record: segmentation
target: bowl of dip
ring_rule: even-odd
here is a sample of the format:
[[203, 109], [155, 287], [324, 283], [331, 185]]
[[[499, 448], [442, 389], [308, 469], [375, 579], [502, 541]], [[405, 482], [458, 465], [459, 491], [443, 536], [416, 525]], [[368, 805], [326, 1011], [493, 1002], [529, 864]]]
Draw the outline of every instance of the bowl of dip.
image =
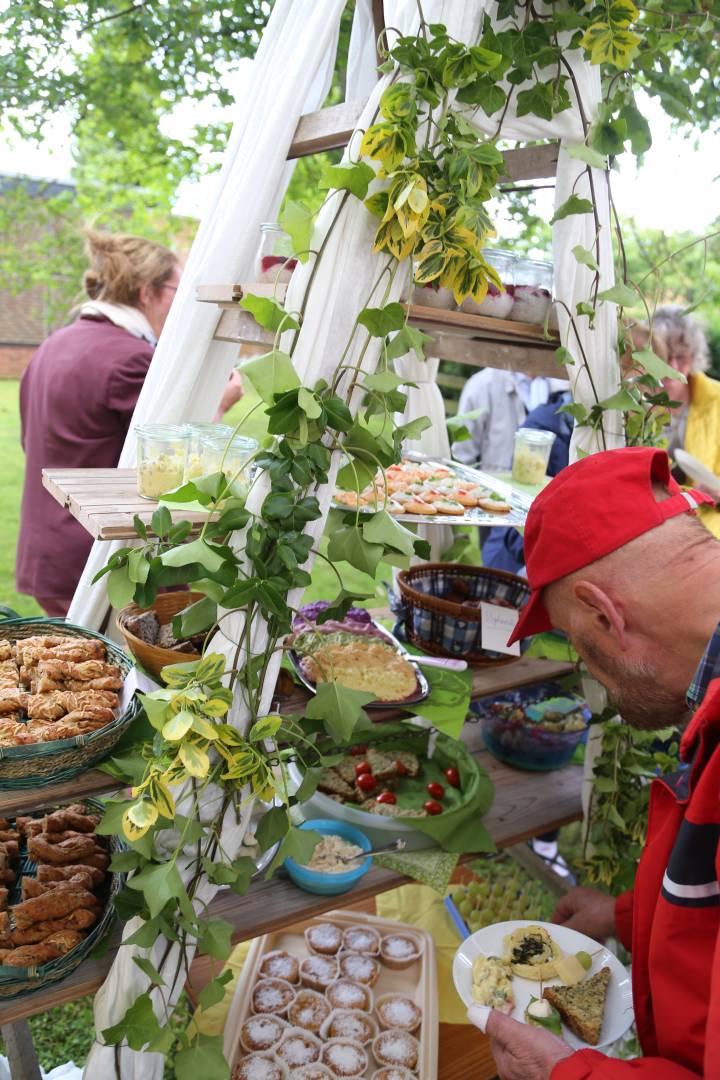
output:
[[[328, 819], [315, 819], [301, 823], [299, 827], [304, 830], [316, 831], [322, 835], [307, 866], [288, 857], [283, 864], [291, 880], [303, 890], [319, 895], [336, 895], [349, 891], [371, 867], [373, 859], [365, 854], [372, 848], [370, 840], [357, 828], [344, 822]], [[357, 860], [351, 864], [344, 864], [339, 861], [342, 856], [354, 854], [356, 848]]]

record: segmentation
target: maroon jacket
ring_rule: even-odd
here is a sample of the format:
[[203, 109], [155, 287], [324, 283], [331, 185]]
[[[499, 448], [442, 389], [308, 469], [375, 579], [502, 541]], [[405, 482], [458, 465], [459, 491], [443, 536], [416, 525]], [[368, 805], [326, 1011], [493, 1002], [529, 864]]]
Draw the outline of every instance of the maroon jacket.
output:
[[65, 598], [73, 596], [93, 541], [84, 528], [43, 489], [41, 472], [42, 468], [107, 468], [116, 466], [153, 353], [153, 346], [103, 318], [83, 316], [50, 336], [35, 353], [23, 377], [20, 389], [22, 443], [27, 457], [16, 565], [17, 591], [42, 598]]

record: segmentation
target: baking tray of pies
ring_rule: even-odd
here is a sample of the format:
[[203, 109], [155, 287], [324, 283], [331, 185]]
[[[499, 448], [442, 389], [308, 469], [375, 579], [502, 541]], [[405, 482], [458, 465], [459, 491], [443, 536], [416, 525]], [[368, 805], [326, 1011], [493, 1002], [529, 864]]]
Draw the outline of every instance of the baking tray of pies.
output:
[[449, 459], [410, 452], [404, 455], [401, 463], [385, 470], [388, 485], [387, 494], [382, 485], [382, 476], [379, 472], [373, 484], [360, 493], [336, 491], [332, 503], [336, 509], [357, 511], [362, 514], [372, 514], [385, 508], [402, 523], [464, 525], [483, 527], [502, 526], [523, 527], [533, 498], [493, 475]]
[[[407, 672], [405, 665], [409, 666], [415, 677], [415, 689], [402, 696], [392, 697], [378, 695], [375, 700], [368, 703], [365, 708], [409, 707], [420, 703], [429, 696], [430, 690], [426, 677], [409, 652], [404, 648], [393, 634], [375, 621], [368, 619], [368, 625], [374, 627], [375, 635], [368, 642], [375, 640], [378, 644], [390, 646], [396, 654], [398, 659], [396, 672], [383, 656], [370, 657], [360, 652], [348, 660], [352, 664], [356, 659], [358, 668], [363, 672], [363, 683], [366, 679], [379, 690], [382, 686], [383, 680], [387, 680], [395, 674], [404, 681]], [[298, 680], [312, 693], [316, 693], [318, 685], [303, 668], [302, 659], [298, 652], [290, 647], [288, 655]], [[359, 638], [358, 650], [368, 648], [365, 639]], [[355, 689], [367, 689], [370, 693], [369, 687], [355, 685]], [[343, 685], [349, 684], [341, 678], [337, 680]]]
[[437, 1074], [438, 1022], [435, 952], [432, 936], [416, 927], [344, 909], [306, 920], [253, 941], [234, 992], [225, 1023], [224, 1054], [237, 1080], [259, 1075], [256, 1057], [267, 1059], [263, 1074], [274, 1080], [287, 1080], [287, 1076], [372, 1079], [392, 1064], [405, 1067], [411, 1080], [434, 1080]]

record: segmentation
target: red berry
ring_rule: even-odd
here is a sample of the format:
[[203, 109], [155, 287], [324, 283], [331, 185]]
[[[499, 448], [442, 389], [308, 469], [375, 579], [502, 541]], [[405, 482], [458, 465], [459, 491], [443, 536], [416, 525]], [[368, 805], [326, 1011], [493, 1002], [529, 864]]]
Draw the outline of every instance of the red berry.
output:
[[424, 810], [430, 815], [434, 816], [442, 813], [443, 809], [439, 802], [433, 800], [429, 800], [424, 803]]
[[350, 749], [350, 754], [353, 756], [361, 756], [366, 753], [368, 748], [367, 745], [362, 745], [360, 746], [355, 746]]
[[376, 803], [395, 805], [397, 801], [394, 793], [389, 790], [383, 790], [376, 798]]
[[356, 778], [357, 787], [363, 792], [370, 793], [377, 788], [377, 780], [369, 773], [363, 773]]
[[460, 788], [460, 777], [458, 769], [454, 767], [450, 767], [445, 770], [445, 775], [449, 784], [455, 788]]
[[407, 775], [408, 771], [407, 767], [399, 760], [394, 762], [394, 764], [397, 775], [402, 776]]
[[427, 792], [435, 799], [442, 799], [445, 793], [443, 786], [437, 782], [431, 782], [427, 784]]
[[366, 761], [362, 761], [355, 765], [355, 770], [356, 776], [358, 776], [372, 772], [370, 764]]

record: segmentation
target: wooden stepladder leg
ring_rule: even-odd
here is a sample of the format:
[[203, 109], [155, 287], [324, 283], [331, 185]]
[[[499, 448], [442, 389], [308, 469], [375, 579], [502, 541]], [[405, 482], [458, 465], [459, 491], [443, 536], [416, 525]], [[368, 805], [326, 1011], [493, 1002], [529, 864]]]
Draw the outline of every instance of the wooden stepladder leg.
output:
[[32, 1037], [27, 1020], [20, 1020], [15, 1022], [0, 1026], [0, 1031], [6, 1048], [12, 1080], [41, 1080], [40, 1068]]

